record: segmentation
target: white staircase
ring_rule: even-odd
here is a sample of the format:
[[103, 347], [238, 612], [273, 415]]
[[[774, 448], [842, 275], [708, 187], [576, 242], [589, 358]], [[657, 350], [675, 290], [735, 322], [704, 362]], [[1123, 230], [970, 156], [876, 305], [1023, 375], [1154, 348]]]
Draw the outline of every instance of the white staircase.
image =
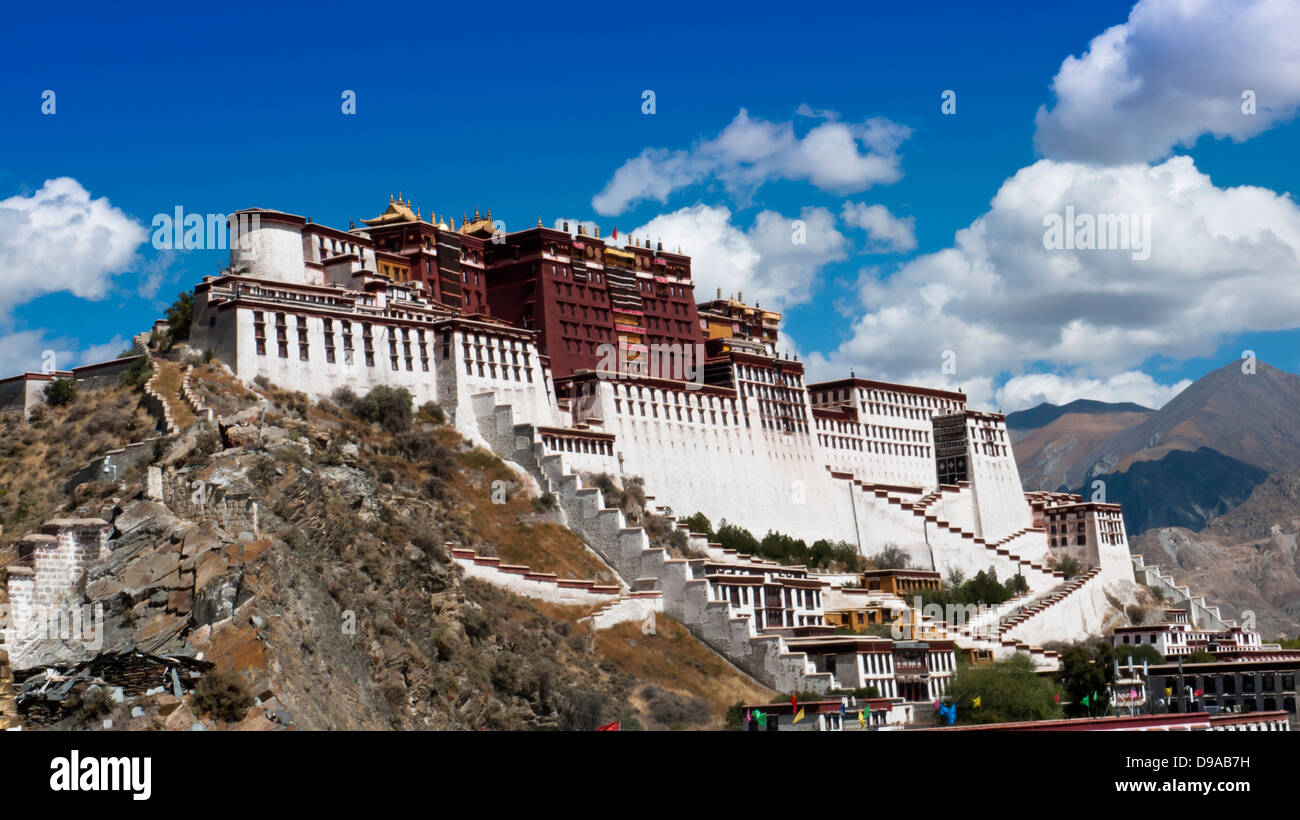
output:
[[565, 469], [562, 454], [547, 454], [533, 425], [515, 424], [511, 405], [497, 405], [493, 393], [474, 396], [474, 407], [480, 433], [498, 455], [530, 473], [543, 491], [553, 493], [566, 517], [566, 523], [619, 574], [634, 592], [659, 591], [662, 595], [664, 612], [686, 626], [696, 637], [762, 683], [780, 692], [810, 691], [824, 693], [839, 687], [831, 674], [818, 672], [803, 652], [792, 652], [780, 636], [759, 634], [750, 616], [737, 614], [729, 601], [712, 599], [703, 572], [704, 560], [672, 558], [663, 548], [652, 548], [643, 528], [629, 525], [621, 509], [607, 507], [600, 489], [586, 486], [580, 475]]

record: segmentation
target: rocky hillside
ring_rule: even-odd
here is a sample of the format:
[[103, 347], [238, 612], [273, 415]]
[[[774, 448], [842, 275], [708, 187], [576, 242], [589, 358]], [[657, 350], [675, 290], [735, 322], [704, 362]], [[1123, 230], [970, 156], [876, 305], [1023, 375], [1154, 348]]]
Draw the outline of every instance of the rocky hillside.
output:
[[1080, 486], [1088, 475], [1099, 448], [1117, 434], [1143, 423], [1153, 411], [1117, 411], [1108, 413], [1093, 412], [1087, 413], [1066, 412], [1035, 428], [1009, 429], [1013, 439], [1013, 451], [1017, 459], [1023, 487], [1027, 489], [1055, 489]]
[[[45, 515], [104, 519], [114, 526], [112, 557], [90, 571], [84, 595], [104, 607], [104, 646], [97, 650], [49, 641], [38, 650], [43, 662], [14, 670], [19, 691], [51, 664], [61, 672], [132, 648], [153, 658], [191, 658], [210, 667], [171, 688], [77, 682], [59, 703], [35, 697], [20, 703], [29, 726], [142, 728], [375, 729], [587, 729], [618, 719], [628, 728], [721, 727], [729, 704], [775, 697], [662, 615], [649, 635], [635, 623], [593, 632], [582, 608], [546, 604], [463, 578], [445, 544], [452, 543], [566, 576], [609, 582], [614, 576], [496, 457], [463, 441], [431, 406], [414, 419], [374, 418], [371, 407], [313, 403], [267, 386], [260, 396], [213, 390], [225, 403], [218, 424], [163, 439], [154, 456], [108, 482], [84, 483], [65, 496], [59, 489], [78, 465], [62, 460], [50, 473], [13, 484], [30, 503], [6, 507], [7, 542]], [[60, 441], [71, 416], [85, 413], [75, 405], [51, 411], [0, 457], [0, 475], [14, 475], [18, 462]], [[151, 499], [147, 477], [150, 464], [166, 477], [161, 499]], [[221, 371], [205, 365], [192, 375], [198, 392], [205, 381], [221, 382]]]
[[[1264, 476], [1300, 464], [1300, 376], [1257, 361], [1254, 372], [1243, 374], [1241, 361], [1234, 361], [1198, 379], [1158, 411], [1146, 413], [1065, 414], [1020, 436], [1013, 446], [1025, 489], [1078, 489], [1101, 477], [1109, 485], [1134, 487], [1145, 483], [1156, 495], [1133, 498], [1143, 513], [1126, 519], [1133, 533], [1152, 526], [1184, 526], [1195, 528], [1243, 500]], [[1198, 472], [1198, 496], [1181, 501], [1170, 497], [1166, 479], [1182, 469]], [[1162, 516], [1158, 511], [1176, 509], [1200, 511]], [[1129, 475], [1137, 464], [1153, 464], [1143, 473]]]
[[1172, 450], [1194, 450], [1205, 446], [1270, 473], [1291, 468], [1300, 461], [1300, 376], [1258, 361], [1255, 373], [1242, 373], [1241, 363], [1234, 361], [1201, 377], [1142, 424], [1116, 435], [1104, 445], [1098, 459], [1104, 469], [1098, 471], [1124, 470], [1137, 461], [1159, 459]]
[[1157, 527], [1185, 527], [1197, 532], [1210, 521], [1228, 512], [1247, 499], [1268, 474], [1262, 469], [1229, 457], [1205, 446], [1194, 451], [1172, 450], [1158, 460], [1136, 462], [1126, 471], [1094, 475], [1071, 491], [1090, 498], [1096, 481], [1105, 485], [1106, 501], [1122, 504], [1126, 529], [1132, 536]]
[[1297, 536], [1300, 532], [1300, 470], [1273, 474], [1256, 486], [1247, 499], [1227, 513], [1212, 520], [1199, 533], [1183, 527], [1154, 528], [1131, 540], [1133, 550], [1204, 594], [1221, 607], [1226, 617], [1240, 618], [1245, 610], [1253, 611], [1260, 631], [1267, 639], [1282, 635], [1292, 638], [1300, 636], [1300, 553], [1297, 549]]

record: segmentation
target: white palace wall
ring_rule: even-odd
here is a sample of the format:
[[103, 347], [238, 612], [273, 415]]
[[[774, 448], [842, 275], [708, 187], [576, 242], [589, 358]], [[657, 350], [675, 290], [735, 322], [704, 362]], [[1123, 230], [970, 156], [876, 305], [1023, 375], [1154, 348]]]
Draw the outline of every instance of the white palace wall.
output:
[[[438, 400], [463, 435], [508, 451], [520, 450], [514, 425], [529, 424], [546, 454], [559, 454], [566, 470], [641, 477], [654, 502], [680, 516], [702, 511], [716, 525], [725, 518], [762, 538], [770, 529], [811, 542], [821, 538], [848, 541], [868, 556], [892, 544], [904, 549], [918, 566], [973, 573], [993, 566], [1003, 579], [1023, 569], [1034, 590], [1057, 583], [1055, 576], [1026, 566], [1046, 557], [1046, 539], [1033, 524], [1000, 415], [968, 412], [969, 482], [939, 488], [935, 465], [933, 416], [966, 411], [962, 394], [855, 379], [806, 388], [799, 377], [769, 379], [760, 363], [733, 364], [731, 381], [742, 389], [653, 380], [590, 379], [569, 410], [562, 410], [533, 331], [448, 314], [446, 307], [421, 300], [419, 287], [362, 274], [352, 288], [324, 285], [319, 250], [301, 226], [267, 218], [231, 251], [233, 275], [207, 281], [197, 289], [192, 345], [212, 351], [247, 382], [260, 378], [319, 399], [346, 385], [360, 395], [381, 384], [409, 389], [418, 404]], [[1114, 574], [1132, 576], [1125, 543], [1107, 552], [1105, 563], [1123, 564]], [[485, 420], [482, 412], [507, 404], [511, 412]]]
[[[755, 414], [747, 417], [742, 403], [711, 391], [640, 387], [644, 401], [628, 397], [638, 389], [633, 383], [605, 380], [596, 383], [600, 430], [616, 435], [622, 476], [640, 476], [657, 503], [670, 507], [677, 516], [701, 511], [716, 525], [723, 519], [741, 525], [760, 538], [772, 529], [812, 541], [821, 538], [858, 541], [848, 489], [835, 490], [811, 434], [786, 434], [762, 429]], [[690, 407], [691, 413], [679, 421], [675, 413], [678, 406]]]

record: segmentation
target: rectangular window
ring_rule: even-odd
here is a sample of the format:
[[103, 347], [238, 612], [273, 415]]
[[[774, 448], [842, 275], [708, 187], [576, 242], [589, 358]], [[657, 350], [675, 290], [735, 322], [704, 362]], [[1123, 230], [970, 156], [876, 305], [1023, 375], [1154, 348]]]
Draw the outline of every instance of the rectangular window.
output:
[[287, 328], [284, 313], [276, 313], [276, 327], [278, 354], [280, 358], [288, 358]]
[[263, 311], [254, 311], [254, 325], [256, 353], [259, 355], [266, 355], [265, 317]]

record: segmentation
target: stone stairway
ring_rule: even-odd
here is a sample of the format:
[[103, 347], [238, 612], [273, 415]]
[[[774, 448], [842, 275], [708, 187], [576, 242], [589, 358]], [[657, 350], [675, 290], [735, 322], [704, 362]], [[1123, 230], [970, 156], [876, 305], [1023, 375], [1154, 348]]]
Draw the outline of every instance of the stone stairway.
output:
[[512, 406], [495, 404], [495, 394], [487, 393], [474, 396], [474, 408], [480, 433], [497, 455], [521, 467], [535, 479], [543, 492], [552, 492], [566, 516], [567, 526], [582, 537], [628, 584], [633, 592], [660, 592], [663, 600], [663, 611], [686, 626], [696, 637], [742, 670], [769, 687], [781, 692], [810, 691], [825, 693], [839, 687], [830, 673], [818, 673], [804, 652], [792, 652], [780, 636], [758, 633], [749, 615], [737, 615], [729, 601], [710, 599], [708, 581], [703, 577], [704, 559], [673, 558], [662, 548], [652, 548], [643, 528], [629, 525], [621, 509], [607, 507], [600, 489], [586, 486], [579, 474], [566, 470], [562, 454], [547, 453], [533, 425], [515, 424]]
[[1147, 565], [1141, 554], [1132, 555], [1135, 580], [1144, 585], [1162, 591], [1169, 599], [1170, 605], [1184, 604], [1188, 607], [1192, 623], [1200, 629], [1225, 630], [1239, 625], [1235, 620], [1222, 618], [1219, 607], [1208, 605], [1204, 596], [1193, 596], [1189, 587], [1177, 585], [1172, 576], [1162, 573], [1157, 565]]
[[180, 429], [176, 421], [171, 407], [167, 399], [157, 387], [161, 372], [158, 363], [160, 359], [151, 356], [151, 361], [154, 366], [152, 374], [144, 386], [145, 406], [157, 419], [160, 431], [165, 435], [176, 434]]
[[1055, 586], [1064, 580], [1064, 575], [1032, 560], [1022, 558], [1008, 548], [1014, 541], [1029, 532], [1041, 532], [1041, 528], [1023, 528], [994, 541], [989, 541], [962, 527], [942, 519], [929, 508], [941, 494], [939, 490], [928, 494], [914, 502], [905, 500], [896, 492], [864, 482], [854, 480], [861, 490], [890, 505], [902, 513], [924, 518], [931, 523], [953, 535], [982, 548], [1003, 560], [1014, 564], [1033, 586], [1041, 588], [1046, 584]]
[[995, 659], [1003, 659], [1017, 652], [1027, 653], [1037, 667], [1056, 669], [1059, 665], [1058, 653], [1006, 635], [1002, 627], [1003, 619], [1036, 598], [1033, 593], [1026, 593], [1014, 597], [979, 615], [970, 624], [947, 627], [962, 648], [990, 650]]
[[[1055, 610], [1056, 605], [1068, 599], [1087, 598], [1085, 591], [1093, 585], [1102, 583], [1101, 568], [1094, 568], [1074, 578], [1048, 594], [1038, 598], [1022, 611], [1004, 620], [999, 631], [1003, 642], [1009, 639], [1019, 641], [1026, 631], [1033, 632], [1035, 627], [1041, 627], [1040, 620]], [[1082, 600], [1080, 612], [1087, 610], [1087, 602]], [[1093, 630], [1100, 628], [1100, 624], [1094, 624]]]
[[194, 366], [190, 364], [185, 367], [181, 377], [180, 394], [182, 399], [192, 410], [196, 418], [210, 422], [214, 421], [214, 414], [213, 410], [204, 405], [192, 388], [191, 382]]

